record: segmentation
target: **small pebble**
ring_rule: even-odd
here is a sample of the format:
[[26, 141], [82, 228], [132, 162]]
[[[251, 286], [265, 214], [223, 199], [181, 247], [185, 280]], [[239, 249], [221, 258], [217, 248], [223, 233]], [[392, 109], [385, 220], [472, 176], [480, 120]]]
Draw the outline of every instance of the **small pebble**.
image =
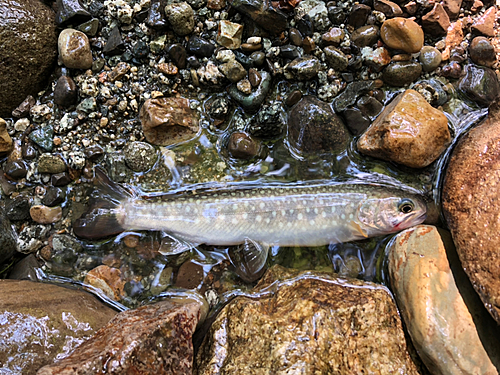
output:
[[486, 66], [491, 67], [497, 61], [496, 56], [495, 49], [491, 43], [487, 38], [483, 37], [475, 37], [472, 41], [469, 47], [469, 51], [472, 61], [477, 64]]
[[252, 86], [253, 87], [258, 87], [260, 84], [262, 80], [262, 76], [261, 75], [256, 69], [252, 68], [250, 68], [248, 74], [248, 79]]
[[380, 31], [378, 26], [373, 25], [366, 25], [368, 26], [363, 26], [355, 30], [351, 35], [351, 40], [357, 47], [362, 48], [367, 46], [371, 46], [378, 41]]
[[252, 86], [249, 80], [247, 79], [243, 79], [237, 82], [237, 89], [241, 92], [247, 95], [251, 94], [252, 90]]
[[30, 215], [32, 220], [40, 224], [50, 224], [54, 223], [58, 221], [62, 218], [62, 210], [61, 206], [53, 207], [49, 207], [42, 205], [35, 205], [30, 208]]
[[[240, 48], [241, 44], [241, 40], [243, 31], [243, 27], [242, 25], [225, 20], [220, 20], [218, 28], [218, 33], [216, 38], [216, 42], [222, 46], [231, 49], [236, 49]], [[248, 46], [256, 46], [253, 44], [248, 44]]]
[[290, 107], [297, 103], [302, 97], [302, 92], [299, 90], [294, 90], [288, 95], [285, 101], [285, 104]]
[[59, 173], [66, 171], [66, 165], [64, 161], [58, 156], [51, 154], [46, 153], [41, 155], [38, 162], [37, 167], [39, 173], [48, 173], [52, 174]]
[[54, 91], [54, 102], [58, 105], [62, 107], [68, 107], [75, 104], [78, 98], [78, 92], [77, 87], [75, 83], [71, 77], [67, 76], [61, 76], [58, 80], [55, 86]]
[[158, 158], [155, 148], [151, 145], [149, 143], [136, 141], [137, 142], [130, 142], [123, 150], [125, 158], [125, 162], [128, 167], [135, 172], [145, 172], [152, 168]]
[[258, 155], [260, 151], [260, 143], [256, 139], [249, 135], [243, 132], [235, 132], [230, 135], [228, 144], [228, 148], [229, 154], [233, 157], [237, 159], [242, 159], [246, 160], [251, 159]]
[[188, 35], [192, 33], [194, 29], [195, 25], [194, 16], [194, 12], [192, 8], [189, 4], [185, 2], [177, 3], [170, 4], [165, 7], [165, 16], [169, 22], [172, 28], [177, 35], [182, 36]]
[[435, 48], [431, 46], [423, 46], [420, 52], [419, 60], [421, 64], [424, 71], [427, 72], [434, 71], [440, 64], [442, 60], [442, 56], [440, 51]]
[[421, 27], [416, 22], [412, 20], [400, 17], [395, 17], [384, 22], [380, 30], [381, 38], [388, 47], [395, 49], [402, 50], [408, 53], [415, 53], [420, 51], [423, 45], [424, 39], [424, 34]]
[[43, 205], [51, 207], [56, 206], [64, 202], [65, 198], [65, 194], [63, 190], [58, 187], [52, 186], [47, 189], [47, 190], [44, 196], [41, 201]]
[[90, 69], [92, 66], [92, 54], [88, 37], [83, 33], [74, 29], [65, 29], [59, 34], [58, 45], [59, 55], [64, 65], [69, 68], [78, 69]]
[[294, 45], [297, 46], [302, 46], [303, 38], [301, 34], [298, 30], [294, 28], [290, 28], [289, 33], [290, 42]]

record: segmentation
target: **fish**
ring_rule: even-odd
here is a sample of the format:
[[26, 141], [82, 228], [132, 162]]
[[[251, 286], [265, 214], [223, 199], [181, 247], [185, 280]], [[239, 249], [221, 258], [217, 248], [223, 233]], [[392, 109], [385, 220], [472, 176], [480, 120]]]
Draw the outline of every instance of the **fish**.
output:
[[394, 233], [423, 222], [426, 218], [427, 206], [424, 197], [416, 191], [385, 184], [367, 183], [362, 181], [332, 182], [321, 181], [301, 184], [271, 184], [249, 188], [244, 184], [242, 188], [222, 189], [207, 189], [183, 196], [164, 195], [156, 197], [143, 197], [111, 181], [102, 169], [96, 168], [96, 178], [97, 193], [87, 213], [74, 222], [73, 228], [75, 235], [83, 239], [96, 240], [129, 231], [149, 230], [162, 231], [188, 247], [200, 244], [223, 246], [238, 245], [249, 242], [266, 246], [318, 246], [357, 240]]

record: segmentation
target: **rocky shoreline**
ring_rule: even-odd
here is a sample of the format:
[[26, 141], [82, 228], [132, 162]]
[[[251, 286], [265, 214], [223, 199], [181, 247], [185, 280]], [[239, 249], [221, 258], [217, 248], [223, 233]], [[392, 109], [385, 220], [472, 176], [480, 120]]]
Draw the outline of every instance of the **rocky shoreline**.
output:
[[[78, 1], [0, 0], [0, 371], [10, 374], [109, 373], [174, 374], [325, 373], [498, 374], [500, 369], [498, 272], [500, 253], [496, 250], [498, 145], [499, 45], [497, 4], [486, 1], [363, 0], [359, 2], [310, 0], [132, 0]], [[167, 233], [137, 231], [103, 241], [75, 236], [76, 221], [91, 205], [95, 167], [101, 167], [111, 180], [144, 195], [195, 194], [198, 189], [247, 184], [353, 178], [384, 179], [415, 188], [443, 205], [429, 216], [432, 225], [418, 225], [394, 236], [320, 248], [271, 248], [266, 273], [251, 274], [239, 247], [221, 248], [206, 246], [175, 255]], [[76, 285], [93, 293], [118, 311], [109, 308], [88, 293], [63, 287]], [[488, 106], [488, 118], [479, 122]]]

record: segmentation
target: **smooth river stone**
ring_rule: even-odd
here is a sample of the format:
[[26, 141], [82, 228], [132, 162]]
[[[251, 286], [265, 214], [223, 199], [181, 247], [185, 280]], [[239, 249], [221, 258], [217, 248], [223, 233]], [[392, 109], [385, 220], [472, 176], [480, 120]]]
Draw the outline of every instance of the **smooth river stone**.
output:
[[409, 89], [397, 96], [384, 110], [361, 137], [358, 141], [357, 145], [360, 152], [366, 155], [401, 164], [414, 168], [422, 168], [427, 166], [437, 159], [446, 148], [451, 140], [446, 117], [443, 112], [432, 107], [423, 96], [414, 90]]
[[332, 275], [288, 270], [278, 265], [268, 270], [255, 289], [255, 295], [250, 298], [246, 296], [237, 296], [223, 308], [211, 326], [198, 352], [194, 375], [225, 374], [239, 375], [258, 374], [419, 374], [419, 372], [408, 351], [407, 344], [395, 303], [387, 289], [381, 285], [354, 279], [339, 278]]
[[473, 285], [486, 307], [497, 322], [500, 323], [500, 253], [498, 247], [500, 228], [500, 222], [498, 218], [500, 195], [500, 114], [498, 103], [490, 105], [489, 117], [483, 122], [461, 138], [453, 151], [445, 177], [442, 196], [443, 202], [443, 210], [462, 264]]
[[450, 234], [444, 230], [440, 232], [433, 226], [422, 225], [402, 231], [393, 241], [389, 253], [389, 274], [391, 283], [400, 311], [413, 343], [426, 366], [435, 374], [448, 375], [471, 374], [499, 374], [494, 365], [500, 365], [500, 330], [488, 315], [460, 267], [453, 245]]
[[58, 40], [58, 45], [59, 55], [63, 63], [67, 68], [82, 69], [91, 69], [93, 60], [89, 41], [87, 36], [83, 32], [72, 29], [65, 29], [60, 34]]
[[424, 39], [424, 34], [422, 29], [415, 21], [401, 17], [397, 17], [385, 21], [382, 25], [380, 32], [381, 37], [384, 43], [389, 47], [393, 49], [402, 50], [408, 53], [415, 53], [419, 52], [423, 45]]

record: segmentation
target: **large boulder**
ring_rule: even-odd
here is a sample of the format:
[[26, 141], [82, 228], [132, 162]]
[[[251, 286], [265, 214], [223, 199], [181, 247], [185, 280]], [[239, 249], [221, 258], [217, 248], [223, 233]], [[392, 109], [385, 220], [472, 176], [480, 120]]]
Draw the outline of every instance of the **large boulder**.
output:
[[35, 374], [40, 367], [53, 362], [56, 357], [63, 358], [79, 345], [90, 337], [114, 316], [116, 312], [100, 302], [91, 294], [54, 285], [29, 281], [5, 280], [0, 280], [0, 373], [12, 373], [28, 375]]
[[499, 103], [495, 102], [490, 108], [489, 117], [460, 139], [452, 153], [445, 177], [442, 196], [444, 213], [460, 258], [462, 265], [483, 302], [496, 321], [500, 324], [500, 252], [498, 248], [498, 233], [500, 233], [499, 207], [500, 197], [500, 119]]
[[0, 0], [0, 116], [10, 117], [13, 110], [29, 95], [35, 95], [43, 88], [57, 57], [57, 37], [55, 21], [55, 13], [46, 5], [38, 0]]
[[403, 318], [413, 343], [426, 366], [436, 374], [449, 375], [472, 374], [499, 374], [496, 368], [500, 363], [500, 328], [488, 314], [460, 267], [449, 232], [443, 231], [439, 232], [434, 226], [420, 225], [404, 231], [397, 235], [391, 245], [389, 255], [389, 272], [391, 284]]
[[383, 286], [352, 279], [338, 278], [332, 275], [306, 272], [288, 271], [278, 265], [268, 271], [255, 289], [255, 296], [238, 296], [223, 308], [212, 325], [197, 355], [195, 374], [201, 375], [218, 374], [283, 374], [287, 373], [308, 374], [357, 374], [361, 373], [402, 374], [415, 374], [419, 373], [407, 350], [407, 344], [395, 303], [387, 289]]

